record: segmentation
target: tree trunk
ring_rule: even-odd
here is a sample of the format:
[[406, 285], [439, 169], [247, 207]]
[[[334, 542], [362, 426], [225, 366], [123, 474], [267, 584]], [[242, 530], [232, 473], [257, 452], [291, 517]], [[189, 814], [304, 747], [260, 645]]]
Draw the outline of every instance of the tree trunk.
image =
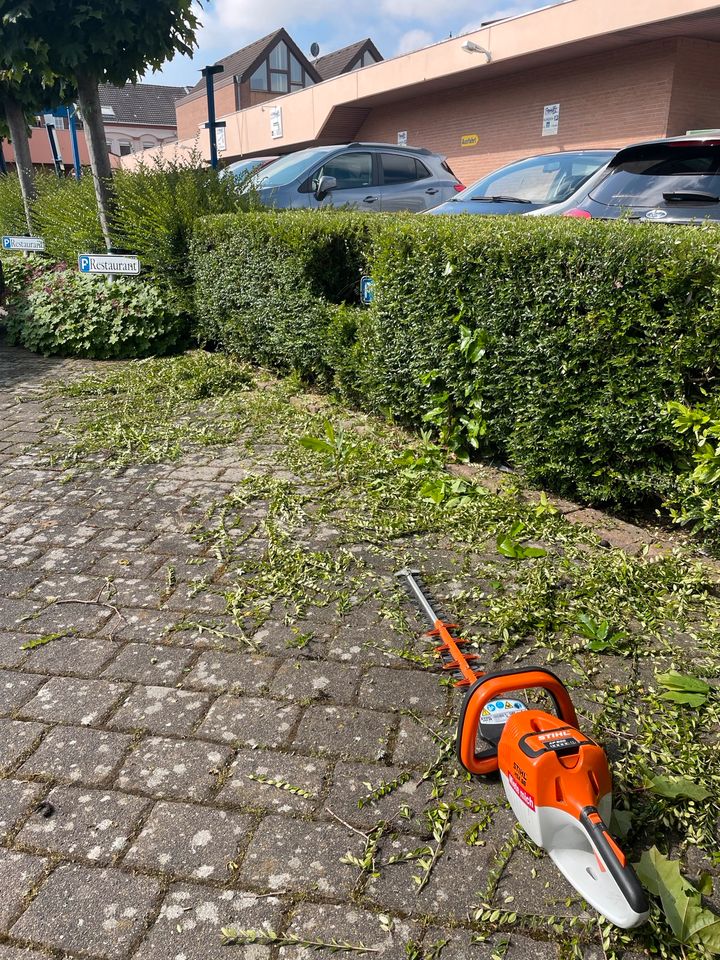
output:
[[31, 205], [35, 197], [35, 176], [31, 158], [27, 122], [23, 111], [19, 103], [11, 97], [5, 97], [3, 103], [4, 111], [12, 142], [17, 170], [20, 183], [29, 234], [33, 233]]
[[112, 199], [112, 170], [109, 158], [99, 96], [97, 79], [92, 75], [78, 74], [76, 78], [79, 102], [88, 148], [97, 201], [100, 224], [108, 250], [112, 247], [112, 242], [109, 225]]

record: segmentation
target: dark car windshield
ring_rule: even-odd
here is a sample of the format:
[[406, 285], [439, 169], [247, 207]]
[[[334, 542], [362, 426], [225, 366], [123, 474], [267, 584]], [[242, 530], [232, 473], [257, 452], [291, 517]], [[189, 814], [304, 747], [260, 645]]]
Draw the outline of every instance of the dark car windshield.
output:
[[482, 179], [458, 195], [456, 199], [460, 201], [481, 201], [494, 199], [546, 205], [561, 202], [569, 197], [591, 176], [614, 156], [614, 151], [597, 151], [592, 153], [572, 153], [552, 154], [528, 159], [504, 167]]
[[608, 206], [676, 209], [684, 204], [695, 206], [717, 205], [720, 194], [720, 144], [689, 144], [681, 141], [627, 149], [618, 155], [609, 175], [590, 194], [591, 199]]
[[265, 169], [260, 171], [254, 179], [254, 186], [259, 189], [286, 186], [314, 167], [315, 164], [321, 162], [333, 148], [316, 148], [299, 151], [277, 159]]

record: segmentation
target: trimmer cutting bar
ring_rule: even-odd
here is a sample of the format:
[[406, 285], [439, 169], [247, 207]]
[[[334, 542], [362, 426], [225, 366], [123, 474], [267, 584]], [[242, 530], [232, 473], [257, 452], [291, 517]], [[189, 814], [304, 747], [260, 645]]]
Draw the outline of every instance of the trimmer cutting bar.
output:
[[443, 664], [443, 669], [458, 678], [456, 686], [469, 686], [476, 681], [481, 672], [472, 669], [469, 663], [479, 661], [478, 654], [464, 654], [461, 649], [468, 642], [454, 637], [451, 632], [458, 625], [446, 622], [440, 614], [433, 608], [432, 604], [416, 578], [417, 571], [404, 568], [396, 573], [399, 578], [403, 579], [411, 595], [415, 599], [431, 626], [428, 636], [440, 639], [443, 643], [434, 649]]
[[420, 607], [433, 630], [437, 622], [443, 620], [440, 616], [434, 609], [417, 581], [416, 576], [419, 571], [405, 568], [396, 573], [397, 578], [403, 578], [406, 580], [408, 589]]

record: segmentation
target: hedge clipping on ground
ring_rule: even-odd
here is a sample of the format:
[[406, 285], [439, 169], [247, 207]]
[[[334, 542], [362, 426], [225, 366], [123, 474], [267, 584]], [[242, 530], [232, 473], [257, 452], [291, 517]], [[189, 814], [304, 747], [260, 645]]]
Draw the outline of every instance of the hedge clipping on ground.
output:
[[[677, 476], [692, 469], [693, 437], [676, 429], [667, 405], [672, 401], [691, 406], [717, 391], [720, 326], [720, 246], [715, 228], [681, 229], [626, 223], [577, 222], [561, 218], [369, 216], [338, 212], [267, 212], [204, 218], [195, 229], [194, 260], [200, 339], [249, 359], [329, 385], [363, 406], [419, 427], [431, 424], [445, 443], [462, 456], [476, 452], [510, 461], [534, 483], [603, 504], [656, 503], [673, 494]], [[376, 302], [366, 310], [359, 305], [358, 285], [363, 272], [375, 278]]]

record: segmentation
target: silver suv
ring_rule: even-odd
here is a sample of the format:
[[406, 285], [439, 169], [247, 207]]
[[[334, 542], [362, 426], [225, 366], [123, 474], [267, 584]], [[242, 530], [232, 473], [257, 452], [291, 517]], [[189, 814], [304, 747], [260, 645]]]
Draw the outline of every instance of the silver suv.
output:
[[257, 172], [251, 183], [261, 204], [282, 208], [318, 208], [330, 206], [379, 211], [424, 211], [444, 202], [464, 188], [443, 158], [425, 149], [384, 144], [355, 142], [351, 144], [310, 148], [281, 157]]

